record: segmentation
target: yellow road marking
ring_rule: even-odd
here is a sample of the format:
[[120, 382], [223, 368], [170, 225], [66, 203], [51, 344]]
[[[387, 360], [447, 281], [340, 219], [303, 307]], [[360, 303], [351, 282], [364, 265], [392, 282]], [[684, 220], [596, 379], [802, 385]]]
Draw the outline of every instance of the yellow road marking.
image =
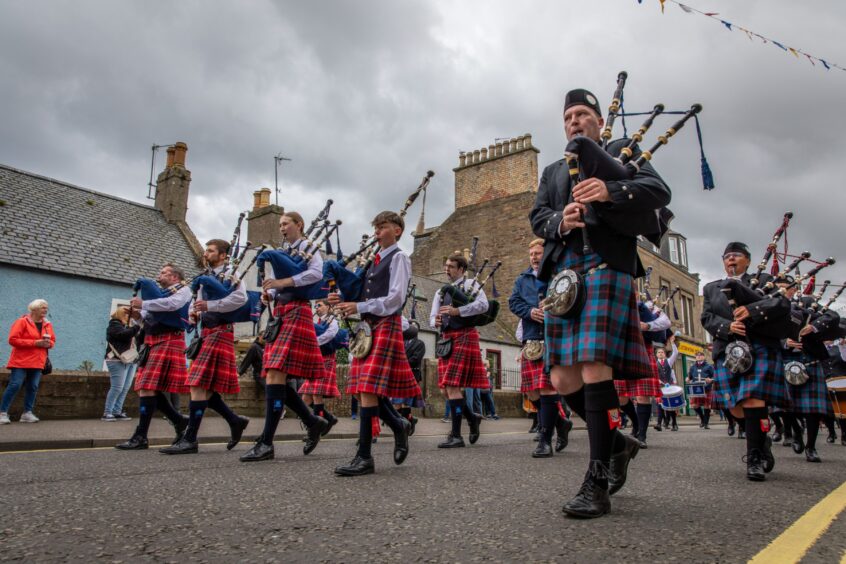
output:
[[[825, 532], [836, 518], [846, 507], [846, 484], [845, 482], [814, 506], [748, 562], [752, 564], [768, 564], [772, 562], [797, 563]], [[846, 553], [840, 563], [846, 564]]]

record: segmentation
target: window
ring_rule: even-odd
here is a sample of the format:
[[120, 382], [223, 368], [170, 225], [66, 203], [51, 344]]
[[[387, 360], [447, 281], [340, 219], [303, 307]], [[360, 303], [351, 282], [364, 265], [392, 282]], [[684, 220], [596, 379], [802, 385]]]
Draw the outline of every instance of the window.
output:
[[674, 264], [679, 264], [679, 260], [678, 237], [669, 237], [668, 240], [670, 255], [670, 261]]
[[681, 292], [681, 300], [679, 313], [681, 318], [684, 334], [692, 337], [694, 333], [694, 323], [695, 323], [693, 311], [693, 298], [689, 295]]
[[485, 356], [489, 363], [491, 375], [493, 376], [493, 385], [494, 389], [501, 389], [502, 387], [501, 351], [492, 349], [486, 349]]
[[680, 262], [681, 266], [687, 268], [686, 249], [686, 240], [679, 238], [678, 240], [679, 254]]

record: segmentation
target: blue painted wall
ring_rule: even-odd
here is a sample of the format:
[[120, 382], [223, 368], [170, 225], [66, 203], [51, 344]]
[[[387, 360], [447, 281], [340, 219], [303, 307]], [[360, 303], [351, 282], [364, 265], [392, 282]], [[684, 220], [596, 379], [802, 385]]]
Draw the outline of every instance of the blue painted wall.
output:
[[101, 368], [106, 347], [105, 334], [113, 299], [128, 300], [131, 296], [131, 286], [12, 267], [6, 264], [0, 264], [0, 346], [0, 361], [5, 367], [11, 351], [8, 341], [8, 332], [14, 320], [27, 313], [27, 305], [36, 298], [46, 299], [49, 304], [49, 319], [53, 325], [56, 336], [56, 346], [49, 353], [55, 369], [78, 369], [84, 360], [92, 361], [95, 371]]

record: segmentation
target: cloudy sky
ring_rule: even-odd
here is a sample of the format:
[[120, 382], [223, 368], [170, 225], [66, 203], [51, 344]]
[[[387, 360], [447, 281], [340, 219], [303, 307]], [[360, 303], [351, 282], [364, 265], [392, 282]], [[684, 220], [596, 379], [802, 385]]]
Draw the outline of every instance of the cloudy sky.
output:
[[[627, 70], [626, 109], [646, 111], [659, 101], [676, 110], [700, 101], [705, 149], [718, 185], [713, 192], [702, 191], [694, 127], [684, 130], [653, 161], [673, 190], [674, 228], [688, 236], [690, 267], [706, 280], [720, 275], [720, 254], [727, 240], [747, 240], [758, 260], [785, 210], [796, 212], [789, 234], [791, 251], [811, 250], [815, 257], [838, 256], [842, 262], [827, 275], [838, 283], [846, 280], [842, 132], [846, 71], [824, 69], [667, 2], [664, 16], [657, 0], [466, 1], [227, 2], [210, 0], [170, 2], [58, 1], [13, 2], [0, 0], [0, 110], [0, 163], [144, 203], [147, 192], [151, 145], [186, 141], [192, 178], [189, 222], [201, 240], [231, 233], [238, 210], [250, 208], [252, 190], [273, 185], [275, 153], [294, 159], [280, 169], [280, 204], [311, 217], [329, 197], [334, 198], [349, 250], [377, 211], [398, 208], [429, 168], [436, 172], [428, 196], [427, 225], [439, 224], [453, 209], [453, 169], [460, 151], [485, 147], [497, 138], [532, 133], [542, 166], [559, 158], [565, 143], [560, 116], [564, 91], [586, 86], [606, 108], [619, 70]], [[846, 67], [846, 4], [840, 0], [793, 1], [771, 0], [689, 0], [689, 5]], [[420, 209], [416, 205], [409, 217], [414, 224]]]

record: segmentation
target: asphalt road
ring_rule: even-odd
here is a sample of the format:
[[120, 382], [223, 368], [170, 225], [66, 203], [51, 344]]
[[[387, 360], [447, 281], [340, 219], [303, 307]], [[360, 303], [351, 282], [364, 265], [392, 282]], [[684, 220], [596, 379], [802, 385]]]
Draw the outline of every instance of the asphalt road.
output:
[[[613, 498], [613, 513], [599, 520], [583, 521], [563, 517], [560, 507], [577, 490], [586, 467], [587, 443], [585, 431], [573, 431], [569, 449], [551, 459], [538, 460], [528, 457], [533, 445], [525, 432], [484, 435], [476, 446], [446, 452], [435, 448], [441, 437], [414, 436], [409, 460], [397, 468], [391, 460], [392, 439], [387, 435], [374, 446], [378, 474], [357, 478], [335, 478], [331, 469], [353, 456], [353, 440], [325, 440], [311, 456], [303, 457], [300, 442], [277, 443], [277, 460], [246, 465], [237, 460], [248, 444], [228, 453], [222, 445], [204, 445], [200, 454], [167, 458], [154, 450], [133, 452], [98, 449], [0, 454], [0, 505], [4, 515], [0, 529], [0, 561], [50, 562], [82, 559], [113, 562], [238, 562], [491, 561], [622, 562], [744, 562], [761, 550], [844, 480], [846, 447], [824, 443], [824, 433], [818, 446], [823, 464], [810, 464], [787, 448], [776, 447], [776, 469], [763, 484], [745, 480], [744, 442], [725, 435], [724, 428], [683, 427], [679, 433], [650, 431], [650, 447], [633, 461], [628, 485]], [[802, 562], [837, 562], [846, 550], [846, 524], [841, 517], [811, 548]]]

